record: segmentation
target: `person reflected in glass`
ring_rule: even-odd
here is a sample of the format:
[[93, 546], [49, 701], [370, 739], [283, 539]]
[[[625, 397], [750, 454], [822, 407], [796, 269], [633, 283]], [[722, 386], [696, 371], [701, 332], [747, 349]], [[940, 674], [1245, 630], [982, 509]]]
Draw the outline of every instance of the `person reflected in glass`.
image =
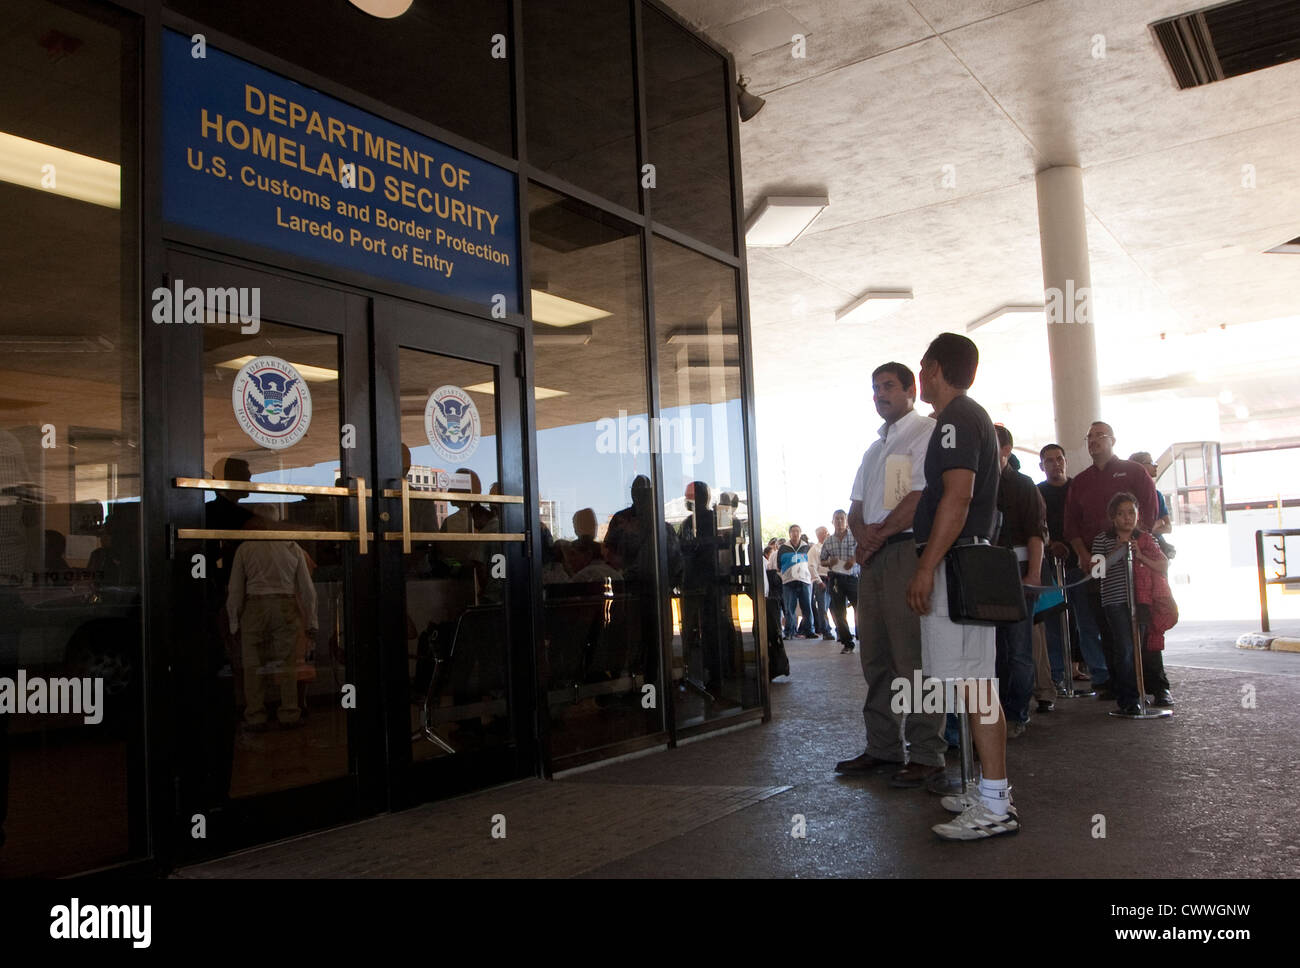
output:
[[[209, 540], [204, 544], [207, 576], [202, 611], [204, 648], [197, 658], [198, 667], [194, 669], [199, 706], [198, 711], [202, 802], [210, 806], [220, 806], [228, 797], [233, 766], [236, 711], [240, 698], [237, 692], [242, 662], [237, 643], [231, 631], [226, 607], [231, 563], [239, 545], [238, 540]], [[249, 492], [237, 490], [218, 490], [204, 506], [204, 528], [211, 530], [241, 530], [252, 516], [251, 509], [240, 503]], [[212, 472], [213, 479], [230, 482], [251, 482], [251, 469], [247, 460], [233, 456], [216, 460]], [[111, 538], [106, 549], [112, 562], [117, 560], [115, 538]]]
[[586, 582], [622, 581], [623, 575], [606, 561], [602, 553], [601, 544], [586, 535], [566, 544], [564, 555], [566, 568], [571, 576], [569, 580], [575, 583]]
[[[718, 538], [715, 511], [710, 505], [711, 492], [706, 482], [696, 481], [687, 486], [685, 496], [691, 513], [679, 526], [683, 562], [682, 595], [682, 620], [683, 654], [687, 669], [686, 683], [704, 693], [707, 699], [718, 701], [722, 695], [719, 616]], [[690, 675], [697, 667], [703, 675], [703, 683]]]
[[[308, 638], [314, 641], [317, 631], [317, 599], [306, 555], [294, 541], [252, 540], [241, 543], [232, 562], [227, 609], [231, 632], [239, 636], [243, 656], [245, 699], [244, 723], [249, 730], [260, 731], [268, 725], [264, 680], [272, 677], [278, 686], [280, 701], [276, 717], [282, 728], [300, 726], [302, 719], [299, 703], [297, 650], [305, 626]], [[268, 520], [256, 515], [245, 524], [245, 531], [270, 530]]]

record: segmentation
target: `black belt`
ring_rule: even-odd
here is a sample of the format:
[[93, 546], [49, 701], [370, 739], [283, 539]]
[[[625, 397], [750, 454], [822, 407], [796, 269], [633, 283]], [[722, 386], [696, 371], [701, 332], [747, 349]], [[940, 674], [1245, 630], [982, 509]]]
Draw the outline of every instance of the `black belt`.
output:
[[911, 531], [905, 531], [889, 536], [885, 541], [885, 546], [897, 543], [903, 541], [909, 541], [914, 539], [914, 533]]
[[[981, 536], [968, 536], [966, 537], [960, 537], [953, 542], [951, 547], [971, 545], [986, 544], [990, 543], [988, 539]], [[920, 557], [926, 545], [923, 543], [917, 545], [917, 555]]]

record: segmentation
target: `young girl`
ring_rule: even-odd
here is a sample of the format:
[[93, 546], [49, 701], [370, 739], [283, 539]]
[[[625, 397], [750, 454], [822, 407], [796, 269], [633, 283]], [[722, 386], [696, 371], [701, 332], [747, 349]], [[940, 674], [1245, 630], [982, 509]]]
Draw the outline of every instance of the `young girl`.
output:
[[[1134, 553], [1135, 587], [1141, 585], [1141, 569], [1148, 569], [1162, 576], [1167, 574], [1169, 563], [1152, 535], [1137, 528], [1138, 506], [1136, 497], [1128, 492], [1119, 492], [1111, 498], [1107, 510], [1113, 528], [1096, 535], [1090, 551], [1106, 556], [1106, 566], [1102, 582], [1102, 601], [1104, 611], [1116, 644], [1116, 668], [1113, 675], [1114, 689], [1119, 708], [1130, 715], [1139, 712], [1136, 678], [1133, 662], [1134, 649], [1124, 554], [1125, 545], [1132, 544]], [[1163, 678], [1163, 666], [1160, 662], [1159, 677], [1143, 651], [1144, 680], [1149, 671], [1156, 682], [1143, 683], [1154, 688]], [[1158, 662], [1160, 653], [1151, 653]], [[1167, 695], [1167, 681], [1162, 692]]]

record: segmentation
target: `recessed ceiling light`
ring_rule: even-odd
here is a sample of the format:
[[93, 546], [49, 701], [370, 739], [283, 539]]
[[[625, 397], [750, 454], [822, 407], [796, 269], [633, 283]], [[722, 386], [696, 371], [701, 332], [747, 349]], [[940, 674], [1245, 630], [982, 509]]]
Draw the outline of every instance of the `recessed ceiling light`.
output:
[[[299, 372], [304, 379], [310, 382], [321, 382], [337, 380], [339, 375], [338, 370], [290, 361], [292, 366]], [[246, 355], [238, 358], [218, 363], [217, 365], [229, 369], [238, 370], [257, 357]]]
[[895, 313], [913, 299], [912, 289], [905, 290], [868, 290], [862, 297], [836, 313], [836, 321], [863, 322], [876, 320]]
[[547, 331], [539, 327], [534, 327], [533, 338], [534, 345], [539, 347], [585, 345], [589, 343], [593, 334], [590, 326], [576, 326], [572, 328], [563, 328], [558, 331]]
[[829, 204], [829, 199], [824, 196], [811, 197], [771, 196], [765, 198], [757, 211], [748, 220], [746, 228], [746, 245], [756, 247], [779, 247], [791, 245]]
[[1201, 254], [1201, 259], [1209, 261], [1213, 261], [1235, 257], [1244, 254], [1246, 250], [1241, 245], [1228, 245], [1206, 251]]
[[[568, 395], [568, 391], [556, 390], [535, 385], [534, 390], [535, 401]], [[484, 382], [474, 385], [463, 387], [464, 391], [492, 395], [496, 392], [493, 382]]]
[[533, 322], [554, 326], [571, 326], [608, 317], [613, 314], [607, 311], [548, 293], [537, 289], [531, 289]]
[[[1043, 304], [1004, 304], [986, 315], [968, 324], [966, 328], [968, 334], [984, 327], [986, 335], [1005, 331], [1014, 327], [1015, 323], [1014, 317], [1021, 314], [1042, 315], [1045, 309]], [[997, 327], [990, 325], [1005, 317], [1011, 317], [1006, 323]]]
[[670, 332], [666, 340], [668, 344], [689, 346], [698, 345], [707, 345], [730, 344], [738, 342], [740, 334], [734, 330], [711, 330], [682, 328]]
[[0, 131], [0, 180], [32, 189], [40, 190], [115, 209], [120, 209], [120, 165], [5, 133]]
[[354, 6], [369, 14], [378, 18], [389, 19], [400, 16], [406, 12], [412, 4], [413, 0], [351, 0]]

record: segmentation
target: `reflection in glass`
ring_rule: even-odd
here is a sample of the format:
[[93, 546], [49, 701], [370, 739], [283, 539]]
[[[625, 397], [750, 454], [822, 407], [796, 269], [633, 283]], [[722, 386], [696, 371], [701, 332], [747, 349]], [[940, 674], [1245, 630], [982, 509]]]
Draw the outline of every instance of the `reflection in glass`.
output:
[[[421, 492], [439, 491], [479, 495], [501, 495], [495, 367], [417, 350], [399, 349], [403, 473], [414, 496], [409, 503], [410, 531], [431, 537], [412, 540], [411, 553], [404, 555], [407, 651], [410, 692], [412, 759], [419, 761], [457, 753], [505, 747], [514, 743], [509, 700], [509, 645], [504, 545], [489, 536], [512, 530], [501, 525], [507, 518], [505, 504], [487, 501], [421, 500]], [[440, 540], [432, 536], [486, 536], [485, 540]], [[458, 391], [469, 397], [474, 411], [462, 409]], [[472, 440], [477, 412], [477, 444]]]
[[523, 5], [527, 103], [528, 159], [532, 165], [634, 210], [638, 208], [638, 177], [635, 136], [636, 106], [633, 94], [633, 80], [630, 6], [626, 3], [591, 3], [587, 0], [531, 0]]
[[657, 221], [731, 254], [735, 251], [729, 143], [730, 113], [735, 108], [727, 102], [726, 63], [722, 58], [649, 4], [643, 4], [648, 157], [657, 167], [652, 216]]
[[648, 410], [640, 237], [631, 227], [590, 207], [533, 185], [529, 193], [529, 208], [563, 214], [532, 229], [532, 288], [596, 310], [586, 322], [565, 326], [543, 324], [535, 306], [535, 365], [539, 487], [543, 527], [542, 572], [545, 630], [540, 666], [551, 717], [552, 755], [558, 759], [662, 730], [662, 702], [643, 706], [646, 684], [660, 690], [659, 659], [653, 636], [657, 603], [655, 577], [657, 517], [653, 499], [654, 464]]
[[[134, 290], [136, 239], [134, 201], [120, 191], [138, 176], [121, 146], [134, 140], [133, 105], [122, 106], [122, 80], [137, 70], [118, 29], [40, 0], [6, 7], [0, 26], [0, 135], [33, 145], [36, 173], [62, 148], [107, 177], [106, 194], [78, 192], [76, 167], [31, 178], [0, 161], [0, 288], [5, 302], [0, 324], [0, 703], [0, 877], [65, 875], [143, 855], [144, 841], [131, 833], [130, 815], [142, 810], [143, 771], [138, 326]], [[65, 53], [56, 59], [42, 41], [57, 37]]]
[[[193, 713], [201, 764], [189, 778], [191, 792], [203, 806], [309, 785], [349, 773], [347, 716], [337, 698], [348, 677], [344, 603], [343, 542], [328, 540], [264, 540], [258, 532], [281, 530], [313, 532], [343, 530], [345, 496], [291, 495], [243, 491], [236, 488], [205, 492], [203, 528], [241, 532], [241, 537], [194, 542], [186, 557], [201, 549], [207, 563], [207, 580], [200, 583], [202, 634], [191, 671], [198, 707]], [[244, 335], [235, 327], [203, 326], [204, 467], [193, 474], [221, 481], [340, 487], [339, 337], [264, 320], [257, 335]], [[287, 362], [307, 384], [311, 403], [307, 430], [291, 447], [265, 449], [237, 422], [231, 387], [246, 363], [267, 356]], [[277, 399], [288, 412], [293, 388], [267, 382], [259, 405], [271, 409]]]
[[750, 530], [745, 471], [745, 444], [741, 410], [740, 350], [735, 270], [656, 236], [654, 243], [655, 306], [659, 364], [666, 537], [670, 550], [674, 613], [674, 628], [665, 630], [673, 658], [673, 677], [678, 686], [677, 722], [680, 727], [760, 705], [754, 625], [754, 597], [749, 568]]

